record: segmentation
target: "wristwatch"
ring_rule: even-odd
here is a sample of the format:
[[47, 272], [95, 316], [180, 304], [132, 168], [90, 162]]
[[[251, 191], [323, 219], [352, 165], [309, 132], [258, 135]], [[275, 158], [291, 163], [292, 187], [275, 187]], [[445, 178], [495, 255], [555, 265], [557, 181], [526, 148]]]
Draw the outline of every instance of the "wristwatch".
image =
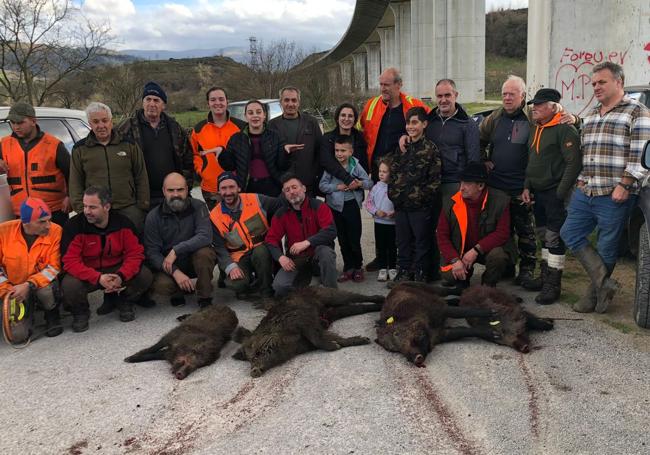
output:
[[626, 184], [620, 181], [616, 184], [624, 188], [628, 192], [632, 190], [632, 185], [630, 184]]

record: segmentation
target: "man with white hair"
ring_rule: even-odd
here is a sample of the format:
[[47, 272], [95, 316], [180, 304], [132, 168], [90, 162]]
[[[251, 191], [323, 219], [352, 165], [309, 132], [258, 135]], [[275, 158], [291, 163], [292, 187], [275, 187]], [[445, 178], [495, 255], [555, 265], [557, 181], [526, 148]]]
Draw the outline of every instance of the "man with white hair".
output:
[[112, 195], [112, 210], [124, 215], [132, 221], [138, 230], [142, 230], [145, 213], [149, 206], [150, 193], [147, 173], [142, 152], [132, 140], [126, 139], [113, 128], [111, 109], [107, 105], [94, 101], [85, 109], [92, 130], [85, 139], [80, 140], [73, 148], [70, 170], [69, 185], [70, 196], [74, 210], [80, 214], [83, 210], [83, 191], [90, 186], [100, 186], [108, 188]]

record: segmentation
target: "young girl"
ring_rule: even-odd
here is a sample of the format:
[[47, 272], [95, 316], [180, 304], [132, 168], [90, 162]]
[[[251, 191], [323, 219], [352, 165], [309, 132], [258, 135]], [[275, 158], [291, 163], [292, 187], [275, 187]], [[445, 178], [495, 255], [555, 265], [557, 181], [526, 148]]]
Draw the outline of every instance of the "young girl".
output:
[[336, 160], [354, 179], [350, 184], [346, 184], [341, 180], [324, 171], [319, 186], [320, 190], [326, 195], [326, 203], [332, 210], [337, 230], [337, 235], [344, 265], [343, 272], [338, 279], [339, 283], [350, 280], [357, 282], [365, 280], [362, 268], [361, 232], [362, 228], [360, 210], [363, 198], [363, 189], [371, 189], [372, 183], [367, 173], [359, 163], [357, 159], [353, 157], [353, 140], [351, 136], [338, 136], [335, 141], [334, 148]]
[[393, 204], [388, 197], [388, 184], [390, 177], [390, 162], [386, 159], [382, 159], [379, 164], [378, 176], [380, 180], [374, 185], [369, 193], [364, 205], [367, 210], [374, 218], [374, 227], [375, 243], [377, 247], [377, 263], [380, 268], [378, 274], [377, 280], [382, 281], [393, 280], [397, 274], [396, 267], [396, 256], [397, 252], [396, 245], [395, 222], [395, 213]]

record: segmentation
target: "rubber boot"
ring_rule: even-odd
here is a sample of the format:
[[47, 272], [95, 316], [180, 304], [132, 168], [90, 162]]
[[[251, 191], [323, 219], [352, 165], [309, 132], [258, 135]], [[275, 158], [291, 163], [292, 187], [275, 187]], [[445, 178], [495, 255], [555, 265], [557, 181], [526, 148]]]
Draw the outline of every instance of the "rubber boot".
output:
[[529, 291], [541, 291], [544, 283], [546, 279], [548, 268], [548, 264], [546, 260], [540, 260], [540, 274], [537, 278], [533, 278], [526, 280], [522, 280], [521, 285], [523, 288]]
[[102, 304], [98, 307], [96, 311], [97, 315], [104, 315], [112, 313], [115, 309], [117, 305], [117, 302], [115, 298], [114, 293], [104, 293], [103, 300]]
[[617, 282], [609, 277], [610, 272], [595, 249], [591, 245], [587, 244], [586, 246], [574, 252], [575, 256], [580, 262], [588, 274], [592, 283], [596, 290], [596, 304], [594, 310], [599, 313], [604, 313], [620, 286]]
[[118, 304], [119, 318], [120, 322], [129, 322], [135, 320], [135, 316], [134, 303], [126, 301], [122, 301]]
[[590, 313], [594, 311], [597, 301], [596, 289], [592, 282], [590, 283], [584, 295], [580, 299], [580, 300], [573, 305], [573, 311], [581, 313]]
[[50, 310], [45, 310], [46, 332], [46, 336], [51, 337], [55, 337], [59, 335], [63, 332], [63, 328], [61, 324], [59, 309], [60, 308], [56, 307]]
[[208, 307], [212, 305], [212, 298], [199, 298], [198, 301], [198, 305], [200, 309], [203, 309]]
[[72, 330], [77, 333], [84, 332], [89, 328], [89, 313], [73, 313]]

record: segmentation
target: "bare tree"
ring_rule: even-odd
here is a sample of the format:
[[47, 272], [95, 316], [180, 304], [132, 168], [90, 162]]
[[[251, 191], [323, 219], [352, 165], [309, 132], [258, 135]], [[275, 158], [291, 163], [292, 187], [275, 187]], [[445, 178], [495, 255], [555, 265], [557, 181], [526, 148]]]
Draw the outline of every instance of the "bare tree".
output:
[[282, 87], [288, 85], [291, 79], [290, 70], [304, 59], [304, 53], [302, 48], [292, 41], [280, 40], [267, 45], [262, 42], [256, 43], [254, 53], [252, 48], [248, 64], [252, 71], [256, 84], [262, 91], [263, 98], [275, 98]]
[[74, 7], [72, 0], [0, 0], [0, 85], [4, 90], [4, 96], [14, 101], [25, 100], [35, 105], [42, 105], [48, 96], [54, 93], [57, 85], [71, 74], [92, 63], [110, 39], [108, 25], [92, 23], [82, 15], [79, 9]]
[[135, 112], [137, 108], [141, 106], [143, 86], [147, 80], [148, 75], [141, 65], [134, 63], [135, 64], [115, 65], [108, 65], [98, 70], [95, 74], [94, 81], [99, 93], [102, 97], [102, 101], [111, 106], [115, 114], [124, 116], [128, 116]]

